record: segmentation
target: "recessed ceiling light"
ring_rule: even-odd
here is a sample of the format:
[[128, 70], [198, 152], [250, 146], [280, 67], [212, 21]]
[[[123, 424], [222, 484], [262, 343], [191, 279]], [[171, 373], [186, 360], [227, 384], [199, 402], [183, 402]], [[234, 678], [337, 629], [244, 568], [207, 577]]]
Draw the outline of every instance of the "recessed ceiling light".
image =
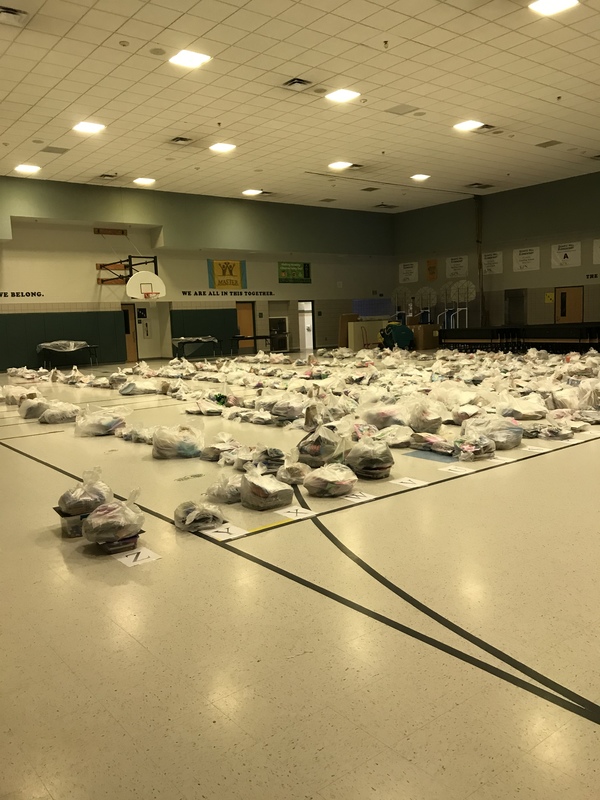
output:
[[427, 180], [432, 176], [425, 174], [416, 174], [412, 176], [411, 175], [411, 179], [418, 182], [422, 182]]
[[243, 195], [250, 196], [255, 196], [259, 195], [263, 193], [263, 190], [255, 189], [247, 189], [242, 192]]
[[236, 149], [236, 145], [232, 144], [224, 143], [217, 143], [210, 146], [209, 149], [214, 152], [221, 153], [227, 153], [232, 151]]
[[466, 121], [453, 125], [454, 129], [461, 131], [471, 131], [476, 130], [484, 126], [485, 123], [473, 120], [466, 120]]
[[345, 89], [341, 89], [325, 95], [326, 99], [336, 102], [341, 103], [348, 102], [360, 96], [360, 93], [350, 90]]
[[579, 4], [578, 0], [536, 0], [536, 2], [531, 3], [529, 6], [530, 9], [542, 15], [552, 15], [576, 6]]
[[84, 133], [89, 133], [93, 134], [102, 131], [106, 126], [102, 124], [95, 123], [89, 122], [81, 122], [73, 127], [73, 130]]
[[168, 60], [171, 63], [188, 68], [196, 68], [211, 60], [210, 56], [192, 51], [187, 50], [183, 50]]
[[41, 167], [35, 165], [21, 164], [14, 168], [16, 172], [27, 175], [34, 174], [40, 171]]
[[352, 166], [352, 162], [338, 161], [337, 162], [333, 162], [328, 165], [329, 168], [335, 170], [343, 170], [348, 168]]
[[134, 183], [141, 186], [149, 186], [155, 183], [155, 179], [149, 178], [145, 178], [142, 177], [134, 179], [133, 183]]

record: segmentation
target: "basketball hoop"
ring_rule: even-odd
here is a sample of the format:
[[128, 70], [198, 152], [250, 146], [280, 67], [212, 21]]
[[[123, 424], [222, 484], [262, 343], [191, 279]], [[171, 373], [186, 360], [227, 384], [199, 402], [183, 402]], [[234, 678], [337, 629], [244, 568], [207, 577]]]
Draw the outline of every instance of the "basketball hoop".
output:
[[153, 301], [157, 299], [160, 295], [160, 292], [144, 292], [143, 295], [144, 299], [149, 301]]

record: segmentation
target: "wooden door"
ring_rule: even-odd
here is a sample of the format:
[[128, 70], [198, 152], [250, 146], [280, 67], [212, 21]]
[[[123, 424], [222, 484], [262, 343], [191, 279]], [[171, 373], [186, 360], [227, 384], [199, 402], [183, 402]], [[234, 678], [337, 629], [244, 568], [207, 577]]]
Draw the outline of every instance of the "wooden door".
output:
[[555, 323], [583, 323], [583, 286], [576, 286], [574, 287], [560, 287], [555, 289]]
[[126, 352], [127, 362], [137, 362], [138, 357], [136, 323], [135, 304], [122, 304], [121, 307], [124, 318], [126, 346]]
[[[237, 323], [240, 335], [247, 336], [255, 336], [254, 317], [254, 302], [236, 302], [237, 318]], [[255, 343], [251, 339], [250, 341], [240, 341], [238, 345], [239, 350], [253, 350]]]

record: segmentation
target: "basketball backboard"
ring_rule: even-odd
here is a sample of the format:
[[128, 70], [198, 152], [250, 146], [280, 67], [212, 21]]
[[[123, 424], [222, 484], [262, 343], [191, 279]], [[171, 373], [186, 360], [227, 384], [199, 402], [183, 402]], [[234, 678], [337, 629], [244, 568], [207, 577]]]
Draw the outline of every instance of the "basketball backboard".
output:
[[153, 272], [145, 271], [141, 271], [133, 274], [126, 284], [126, 292], [129, 297], [133, 299], [137, 299], [156, 300], [166, 295], [166, 286], [160, 277]]

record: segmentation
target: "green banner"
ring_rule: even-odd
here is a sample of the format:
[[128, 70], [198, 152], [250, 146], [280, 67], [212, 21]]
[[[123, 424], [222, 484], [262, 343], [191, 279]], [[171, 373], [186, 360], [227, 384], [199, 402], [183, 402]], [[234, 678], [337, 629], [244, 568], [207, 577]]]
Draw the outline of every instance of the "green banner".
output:
[[306, 284], [311, 283], [310, 263], [306, 262], [278, 262], [278, 279], [279, 283], [297, 283]]

